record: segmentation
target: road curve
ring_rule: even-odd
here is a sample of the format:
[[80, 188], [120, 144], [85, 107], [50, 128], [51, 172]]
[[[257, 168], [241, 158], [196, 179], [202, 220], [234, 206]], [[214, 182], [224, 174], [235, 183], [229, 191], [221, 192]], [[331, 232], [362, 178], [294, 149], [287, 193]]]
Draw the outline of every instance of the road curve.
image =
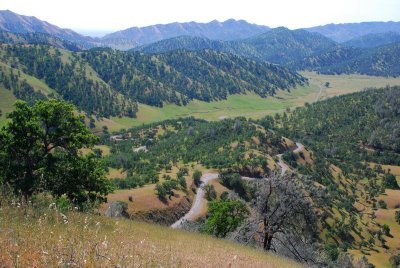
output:
[[205, 173], [201, 178], [202, 183], [201, 187], [198, 188], [194, 201], [190, 210], [181, 218], [177, 221], [171, 225], [171, 228], [177, 229], [181, 226], [183, 222], [191, 220], [201, 213], [202, 206], [204, 197], [204, 191], [203, 187], [212, 181], [218, 179], [218, 173]]
[[[174, 229], [179, 229], [182, 224], [186, 221], [190, 221], [192, 220], [201, 213], [202, 206], [204, 201], [204, 191], [203, 187], [212, 181], [218, 179], [219, 173], [206, 173], [201, 176], [202, 185], [198, 189], [194, 201], [190, 210], [182, 217], [177, 221], [170, 226]], [[289, 168], [286, 163], [282, 160], [282, 154], [277, 155], [279, 160], [278, 164], [281, 168], [281, 175], [285, 174]], [[300, 143], [296, 143], [297, 148], [292, 151], [296, 153], [304, 149], [304, 145]], [[241, 177], [245, 180], [251, 181], [255, 178]]]

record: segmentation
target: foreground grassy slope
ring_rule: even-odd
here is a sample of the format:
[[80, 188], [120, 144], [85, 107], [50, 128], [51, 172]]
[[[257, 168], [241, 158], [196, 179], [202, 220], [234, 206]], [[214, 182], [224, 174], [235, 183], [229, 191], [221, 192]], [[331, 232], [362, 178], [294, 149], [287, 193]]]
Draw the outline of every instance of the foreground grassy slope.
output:
[[115, 220], [102, 217], [70, 212], [65, 215], [53, 209], [37, 209], [15, 206], [4, 206], [4, 201], [0, 211], [0, 249], [0, 263], [5, 267], [53, 267], [66, 266], [89, 267], [216, 267], [301, 267], [300, 265], [282, 258], [223, 240], [215, 239], [207, 236], [169, 229], [169, 228], [126, 220]]

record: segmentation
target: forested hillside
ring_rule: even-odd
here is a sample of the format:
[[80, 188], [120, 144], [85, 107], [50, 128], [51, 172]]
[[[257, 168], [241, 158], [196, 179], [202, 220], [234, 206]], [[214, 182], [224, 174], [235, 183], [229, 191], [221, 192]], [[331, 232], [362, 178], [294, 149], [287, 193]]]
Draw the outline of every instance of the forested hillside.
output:
[[[274, 95], [277, 90], [289, 90], [299, 84], [308, 83], [301, 75], [278, 66], [266, 63], [259, 63], [240, 57], [210, 50], [191, 52], [182, 50], [158, 55], [146, 55], [135, 52], [126, 52], [109, 49], [94, 49], [81, 52], [74, 52], [45, 45], [12, 45], [4, 44], [0, 46], [1, 74], [1, 84], [6, 88], [12, 90], [17, 97], [31, 102], [36, 99], [49, 96], [62, 98], [73, 103], [81, 110], [90, 115], [96, 115], [104, 117], [115, 116], [124, 116], [135, 117], [138, 102], [160, 107], [167, 103], [173, 103], [179, 105], [184, 105], [195, 99], [206, 101], [213, 101], [225, 99], [231, 94], [246, 94], [246, 92], [253, 92], [263, 97]], [[36, 83], [42, 83], [40, 91]], [[7, 34], [10, 39], [14, 36]]]
[[397, 254], [392, 242], [400, 237], [400, 227], [394, 218], [398, 210], [400, 193], [399, 183], [393, 174], [400, 164], [400, 144], [399, 125], [400, 115], [399, 111], [400, 87], [388, 88], [381, 89], [369, 89], [363, 92], [333, 98], [297, 109], [282, 117], [276, 116], [274, 120], [266, 120], [261, 124], [270, 126], [273, 121], [276, 130], [281, 134], [303, 143], [313, 151], [314, 165], [298, 164], [299, 155], [287, 154], [283, 158], [300, 173], [310, 177], [317, 183], [323, 185], [328, 193], [327, 198], [331, 199], [331, 209], [325, 212], [323, 218], [325, 231], [322, 235], [327, 243], [345, 250], [370, 255], [375, 265], [382, 266], [389, 265], [389, 258]]
[[26, 100], [31, 97], [26, 91], [33, 91], [33, 87], [29, 85], [31, 79], [22, 76], [26, 75], [42, 80], [48, 88], [52, 89], [51, 96], [60, 97], [75, 104], [79, 109], [88, 113], [107, 117], [121, 115], [134, 116], [137, 109], [136, 103], [128, 96], [124, 97], [100, 79], [90, 66], [80, 58], [78, 54], [48, 46], [35, 45], [0, 45], [0, 52], [2, 67], [2, 85], [6, 88], [14, 91], [16, 96]]
[[349, 74], [354, 73], [377, 76], [391, 76], [396, 77], [400, 75], [400, 71], [398, 63], [400, 60], [400, 43], [396, 43], [373, 48], [358, 48], [338, 46], [332, 49], [303, 59], [297, 62], [290, 63], [294, 69], [300, 69], [313, 70], [325, 74]]
[[194, 99], [209, 101], [226, 99], [229, 94], [243, 94], [249, 91], [264, 97], [275, 94], [277, 89], [289, 89], [298, 84], [306, 83], [305, 78], [284, 68], [275, 65], [264, 63], [259, 63], [243, 58], [210, 50], [205, 50], [193, 52], [181, 50], [157, 55], [145, 55], [138, 53], [124, 52], [108, 49], [93, 49], [83, 53], [82, 57], [91, 65], [104, 81], [108, 81], [111, 86], [120, 92], [136, 98], [141, 102], [152, 105], [162, 106], [164, 101], [184, 105]]
[[289, 62], [297, 60], [334, 47], [336, 43], [329, 39], [319, 34], [308, 32], [304, 30], [290, 30], [284, 27], [280, 27], [261, 34], [246, 39], [233, 41], [217, 41], [204, 38], [184, 36], [160, 41], [149, 45], [140, 47], [135, 49], [146, 53], [161, 53], [178, 49], [199, 50], [207, 48], [225, 52], [241, 56], [261, 62], [270, 62], [286, 66]]

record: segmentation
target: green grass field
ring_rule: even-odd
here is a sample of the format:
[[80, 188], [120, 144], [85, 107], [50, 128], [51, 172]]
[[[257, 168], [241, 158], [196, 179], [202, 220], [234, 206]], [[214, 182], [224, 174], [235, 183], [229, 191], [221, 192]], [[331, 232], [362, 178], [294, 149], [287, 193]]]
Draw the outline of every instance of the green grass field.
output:
[[2, 111], [2, 115], [0, 117], [0, 127], [4, 126], [6, 122], [6, 114], [12, 111], [13, 107], [12, 105], [16, 100], [15, 96], [13, 95], [11, 91], [4, 88], [0, 86], [0, 110]]

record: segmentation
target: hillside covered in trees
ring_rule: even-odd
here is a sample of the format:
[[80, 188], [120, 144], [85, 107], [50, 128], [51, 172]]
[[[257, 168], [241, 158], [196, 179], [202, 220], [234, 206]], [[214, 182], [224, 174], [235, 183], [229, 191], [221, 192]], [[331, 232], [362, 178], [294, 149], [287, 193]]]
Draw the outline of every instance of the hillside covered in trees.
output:
[[[264, 119], [262, 125], [267, 126], [273, 126], [280, 133], [285, 136], [304, 143], [313, 153], [314, 165], [298, 164], [299, 155], [289, 153], [283, 156], [286, 161], [301, 174], [308, 176], [317, 183], [323, 185], [328, 192], [331, 199], [331, 209], [325, 212], [323, 216], [326, 231], [323, 235], [329, 245], [334, 245], [343, 249], [368, 255], [380, 265], [389, 265], [389, 258], [399, 253], [390, 244], [400, 236], [397, 218], [399, 202], [399, 182], [396, 178], [396, 169], [400, 164], [399, 106], [399, 87], [388, 87], [380, 89], [368, 89], [363, 92], [333, 98], [297, 109], [281, 117]], [[393, 204], [388, 200], [397, 200]]]
[[[173, 103], [179, 105], [184, 105], [193, 100], [212, 101], [226, 99], [229, 94], [246, 94], [246, 92], [253, 92], [263, 97], [274, 95], [277, 90], [289, 90], [297, 85], [307, 83], [306, 79], [296, 73], [275, 65], [264, 63], [259, 63], [240, 57], [210, 50], [206, 50], [194, 52], [182, 51], [175, 51], [170, 53], [150, 56], [134, 52], [125, 52], [108, 49], [94, 49], [81, 52], [74, 52], [46, 45], [12, 45], [4, 44], [0, 46], [1, 74], [1, 85], [8, 89], [12, 90], [17, 97], [29, 101], [49, 96], [62, 98], [75, 104], [78, 108], [90, 115], [107, 116], [124, 116], [135, 117], [138, 102], [161, 107], [165, 103]], [[37, 83], [42, 83], [41, 90], [37, 88]]]

